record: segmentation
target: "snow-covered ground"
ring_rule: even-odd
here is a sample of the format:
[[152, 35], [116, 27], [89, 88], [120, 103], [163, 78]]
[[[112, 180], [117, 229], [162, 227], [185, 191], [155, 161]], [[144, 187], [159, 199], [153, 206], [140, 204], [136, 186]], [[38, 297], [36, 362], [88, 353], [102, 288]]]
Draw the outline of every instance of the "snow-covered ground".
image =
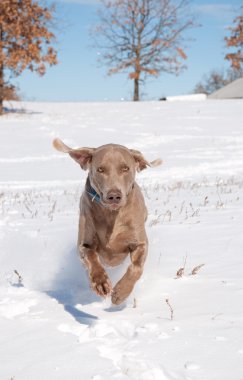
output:
[[[243, 109], [243, 101], [206, 101], [199, 102], [176, 102], [80, 104], [13, 104], [15, 111], [0, 118], [0, 368], [1, 380], [182, 380], [243, 380]], [[76, 255], [76, 246], [79, 198], [86, 176], [72, 160], [51, 148], [53, 137], [59, 137], [72, 146], [98, 146], [111, 141], [141, 150], [150, 161], [160, 156], [164, 161], [163, 166], [141, 172], [136, 178], [143, 190], [149, 213], [147, 225], [150, 247], [144, 275], [124, 307], [112, 307], [109, 299], [103, 300], [95, 296], [89, 288], [85, 272]], [[123, 266], [109, 272], [114, 283], [127, 267]]]

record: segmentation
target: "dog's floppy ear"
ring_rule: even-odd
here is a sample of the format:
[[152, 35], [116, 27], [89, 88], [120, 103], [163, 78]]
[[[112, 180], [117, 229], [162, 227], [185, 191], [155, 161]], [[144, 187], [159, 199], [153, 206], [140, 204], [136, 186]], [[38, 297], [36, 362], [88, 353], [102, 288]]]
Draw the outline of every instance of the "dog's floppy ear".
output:
[[137, 165], [137, 170], [138, 172], [145, 169], [149, 166], [150, 167], [155, 167], [161, 165], [163, 161], [161, 159], [157, 159], [151, 162], [148, 162], [144, 157], [141, 152], [133, 149], [130, 149], [130, 151]]
[[69, 147], [65, 144], [59, 139], [57, 139], [57, 138], [53, 140], [53, 145], [58, 151], [62, 152], [67, 153], [78, 163], [79, 163], [82, 169], [85, 170], [87, 169], [92, 159], [92, 156], [95, 150], [95, 148], [85, 148], [87, 147], [81, 148], [73, 149]]

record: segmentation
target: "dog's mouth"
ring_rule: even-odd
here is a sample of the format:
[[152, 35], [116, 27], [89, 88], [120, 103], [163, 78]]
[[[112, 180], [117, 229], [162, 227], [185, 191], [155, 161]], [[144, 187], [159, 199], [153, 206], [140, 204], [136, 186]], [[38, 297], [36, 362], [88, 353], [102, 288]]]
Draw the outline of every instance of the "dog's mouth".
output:
[[108, 206], [111, 210], [115, 210], [114, 211], [119, 209], [121, 206], [121, 204], [117, 204], [116, 203], [112, 204], [109, 204]]
[[110, 203], [106, 202], [102, 199], [101, 198], [101, 203], [104, 207], [113, 211], [119, 210], [124, 204], [123, 202], [115, 203]]

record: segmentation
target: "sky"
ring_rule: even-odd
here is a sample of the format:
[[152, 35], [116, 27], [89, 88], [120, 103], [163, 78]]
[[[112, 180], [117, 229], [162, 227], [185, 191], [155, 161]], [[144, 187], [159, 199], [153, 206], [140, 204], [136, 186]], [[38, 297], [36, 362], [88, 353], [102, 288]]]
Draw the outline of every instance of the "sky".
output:
[[[132, 100], [133, 84], [127, 74], [117, 74], [107, 77], [107, 68], [98, 64], [98, 50], [92, 47], [92, 41], [90, 35], [90, 31], [97, 21], [98, 0], [62, 0], [56, 2], [57, 9], [56, 14], [57, 26], [55, 30], [59, 64], [48, 69], [44, 77], [40, 77], [36, 74], [26, 71], [14, 81], [19, 86], [22, 99], [34, 101], [74, 102], [83, 101], [111, 101]], [[149, 78], [141, 88], [142, 100], [156, 100], [165, 96], [181, 95], [191, 93], [198, 82], [213, 69], [223, 70], [229, 68], [229, 63], [223, 59], [227, 52], [224, 41], [224, 37], [229, 34], [227, 28], [232, 25], [233, 19], [237, 16], [237, 12], [242, 4], [242, 0], [214, 0], [210, 1], [200, 0], [191, 0], [191, 8], [199, 27], [191, 29], [187, 33], [189, 40], [185, 51], [188, 57], [186, 61], [187, 70], [177, 76], [171, 74], [163, 73], [157, 78]]]

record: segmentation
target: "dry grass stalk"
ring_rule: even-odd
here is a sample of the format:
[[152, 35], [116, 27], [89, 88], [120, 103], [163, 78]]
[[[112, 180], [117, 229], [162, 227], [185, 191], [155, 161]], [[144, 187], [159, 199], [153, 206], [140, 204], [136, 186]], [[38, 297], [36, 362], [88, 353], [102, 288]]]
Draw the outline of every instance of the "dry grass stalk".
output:
[[184, 262], [183, 267], [182, 267], [177, 271], [176, 276], [177, 279], [182, 277], [184, 275], [185, 271], [186, 262], [187, 260], [187, 255], [184, 260]]
[[133, 308], [137, 308], [137, 302], [136, 298], [134, 298], [133, 303]]
[[170, 222], [171, 222], [172, 216], [172, 212], [169, 210], [168, 209], [164, 215], [163, 222], [164, 222], [166, 218], [167, 216], [167, 220]]
[[199, 216], [200, 209], [198, 208], [195, 210], [192, 204], [193, 203], [188, 204], [190, 205], [192, 212], [192, 213], [191, 217], [198, 216]]
[[197, 266], [192, 270], [191, 275], [196, 275], [198, 272], [205, 264], [202, 264]]
[[55, 211], [56, 207], [57, 201], [55, 200], [52, 206], [52, 209], [49, 211], [48, 216], [51, 222], [52, 221], [53, 221]]
[[159, 218], [160, 218], [160, 214], [157, 218], [152, 220], [149, 225], [151, 227], [160, 223]]
[[185, 204], [185, 201], [183, 201], [180, 208], [179, 214], [182, 214]]
[[169, 301], [169, 299], [167, 299], [165, 300], [170, 310], [170, 319], [173, 320], [174, 315], [174, 311]]
[[14, 273], [17, 275], [18, 279], [18, 284], [21, 286], [23, 286], [23, 278], [22, 277], [17, 270], [14, 270]]
[[205, 206], [209, 203], [208, 196], [206, 196], [204, 200], [204, 206]]
[[[220, 196], [219, 191], [219, 186], [221, 185], [217, 184], [216, 189], [219, 200], [217, 202], [216, 207], [217, 209], [224, 208], [225, 206], [225, 205]], [[222, 192], [222, 186], [221, 188], [221, 194]]]
[[220, 316], [224, 314], [223, 313], [219, 313], [217, 314], [210, 319], [213, 320], [214, 320]]
[[183, 267], [179, 269], [176, 274], [176, 278], [181, 278], [184, 274], [184, 268]]

